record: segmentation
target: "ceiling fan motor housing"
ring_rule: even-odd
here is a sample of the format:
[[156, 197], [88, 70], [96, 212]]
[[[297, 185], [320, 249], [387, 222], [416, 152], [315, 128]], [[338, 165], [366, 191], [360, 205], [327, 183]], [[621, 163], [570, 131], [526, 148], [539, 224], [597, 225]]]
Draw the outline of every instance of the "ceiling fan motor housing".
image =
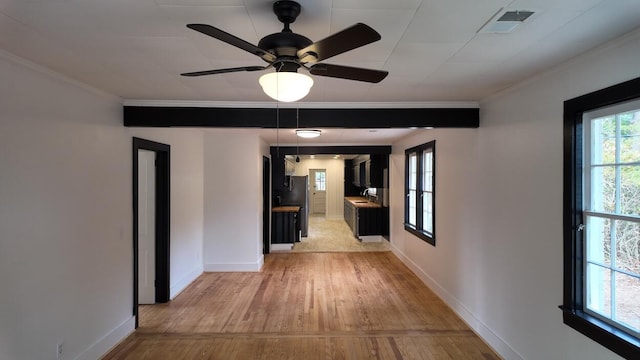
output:
[[306, 37], [295, 33], [290, 30], [289, 24], [294, 22], [301, 10], [300, 5], [294, 1], [276, 1], [273, 5], [273, 10], [277, 17], [285, 26], [281, 32], [268, 35], [262, 38], [258, 43], [258, 47], [277, 56], [277, 60], [273, 62], [274, 68], [278, 71], [291, 71], [295, 72], [300, 66], [297, 56], [297, 51], [313, 44], [313, 41]]
[[301, 7], [300, 4], [294, 1], [276, 1], [273, 5], [273, 11], [281, 22], [285, 24], [285, 29], [289, 30], [288, 29], [288, 25], [294, 22], [301, 11]]
[[290, 56], [295, 57], [298, 50], [307, 47], [313, 43], [311, 40], [304, 36], [291, 32], [280, 32], [265, 36], [258, 42], [258, 47], [264, 50], [272, 53], [277, 56]]

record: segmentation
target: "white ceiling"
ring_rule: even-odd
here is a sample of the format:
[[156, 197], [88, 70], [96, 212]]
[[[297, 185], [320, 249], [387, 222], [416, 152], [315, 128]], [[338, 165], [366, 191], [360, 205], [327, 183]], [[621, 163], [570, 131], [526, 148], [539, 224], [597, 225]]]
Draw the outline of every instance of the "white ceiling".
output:
[[[316, 41], [361, 21], [377, 30], [383, 36], [380, 41], [328, 59], [326, 63], [387, 70], [391, 74], [378, 85], [316, 76], [314, 86], [303, 103], [370, 102], [475, 102], [612, 39], [634, 30], [640, 23], [640, 0], [297, 0], [302, 6], [302, 13], [291, 27], [293, 31]], [[256, 56], [187, 28], [188, 23], [204, 23], [217, 27], [256, 45], [264, 35], [281, 31], [282, 25], [273, 13], [271, 0], [0, 0], [0, 48], [84, 83], [126, 99], [240, 102], [269, 102], [256, 81], [262, 72], [244, 72], [192, 78], [181, 77], [179, 73], [209, 69], [266, 64]], [[501, 9], [506, 10], [535, 10], [535, 14], [510, 34], [483, 33], [477, 31]], [[322, 135], [325, 142], [354, 141], [358, 138], [345, 139], [349, 132], [340, 133], [342, 141]], [[377, 142], [386, 129], [380, 133], [359, 134]], [[392, 137], [407, 135], [405, 130], [392, 133]], [[273, 139], [273, 130], [266, 137]]]
[[269, 144], [283, 146], [341, 146], [390, 145], [392, 141], [396, 140], [414, 133], [422, 131], [430, 131], [425, 129], [402, 129], [398, 128], [390, 129], [339, 129], [335, 128], [325, 129], [319, 129], [323, 132], [321, 136], [313, 139], [303, 138], [297, 138], [294, 129], [281, 129], [277, 130], [269, 129], [248, 129], [230, 128], [226, 129], [216, 128], [205, 129], [206, 133], [215, 134], [257, 134], [266, 140]]

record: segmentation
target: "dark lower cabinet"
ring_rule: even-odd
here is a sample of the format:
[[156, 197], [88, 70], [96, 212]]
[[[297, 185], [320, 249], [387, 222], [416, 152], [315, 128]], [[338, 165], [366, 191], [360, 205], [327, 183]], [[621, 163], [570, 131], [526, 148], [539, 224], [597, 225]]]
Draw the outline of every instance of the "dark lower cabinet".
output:
[[389, 207], [383, 207], [381, 208], [382, 220], [381, 225], [382, 231], [381, 235], [388, 239], [389, 240], [390, 229], [389, 222], [390, 222]]
[[271, 244], [292, 244], [295, 242], [299, 241], [299, 233], [300, 227], [298, 221], [298, 212], [292, 212], [272, 212], [272, 233]]
[[349, 201], [345, 199], [344, 204], [344, 216], [345, 220], [353, 232], [355, 237], [374, 235], [384, 235], [385, 229], [389, 225], [385, 226], [385, 221], [388, 222], [385, 217], [385, 211], [389, 208], [377, 207], [359, 207], [355, 206]]
[[382, 208], [357, 208], [358, 218], [358, 236], [379, 235], [383, 234], [383, 215]]

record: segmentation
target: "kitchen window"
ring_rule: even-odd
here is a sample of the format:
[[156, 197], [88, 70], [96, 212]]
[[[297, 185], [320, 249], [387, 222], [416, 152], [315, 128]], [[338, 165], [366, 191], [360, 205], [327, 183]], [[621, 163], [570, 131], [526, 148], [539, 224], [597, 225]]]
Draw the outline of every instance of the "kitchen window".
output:
[[564, 105], [565, 136], [564, 145], [565, 150], [564, 247], [564, 291], [563, 318], [565, 323], [618, 354], [628, 358], [640, 358], [640, 231], [640, 78], [566, 101]]
[[405, 156], [406, 160], [405, 169], [405, 229], [416, 236], [435, 246], [435, 140], [425, 144], [405, 150]]

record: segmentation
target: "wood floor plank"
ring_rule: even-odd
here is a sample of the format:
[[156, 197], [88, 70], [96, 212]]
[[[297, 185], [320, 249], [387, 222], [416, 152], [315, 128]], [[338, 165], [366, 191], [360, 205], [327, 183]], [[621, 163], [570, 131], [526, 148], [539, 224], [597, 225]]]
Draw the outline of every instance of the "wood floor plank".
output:
[[140, 328], [105, 356], [104, 360], [123, 359], [350, 359], [500, 359], [497, 355], [479, 338], [391, 252], [347, 253], [328, 252], [324, 253], [279, 253], [266, 255], [263, 271], [238, 273], [204, 273], [169, 304], [140, 306]]

